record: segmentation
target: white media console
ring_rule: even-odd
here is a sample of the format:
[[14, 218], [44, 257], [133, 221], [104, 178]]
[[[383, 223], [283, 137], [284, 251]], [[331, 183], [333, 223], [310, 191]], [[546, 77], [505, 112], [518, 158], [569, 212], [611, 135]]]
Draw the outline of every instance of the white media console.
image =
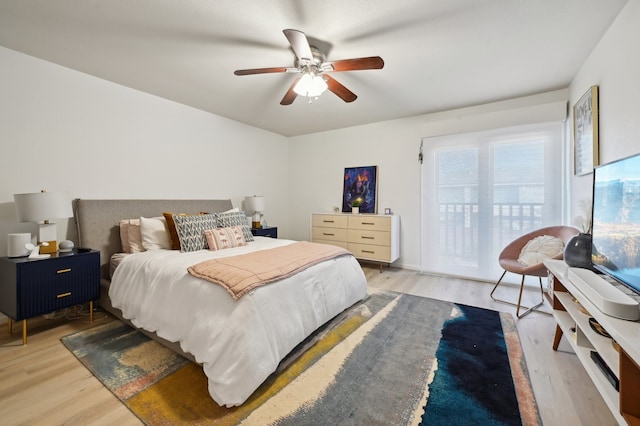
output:
[[[638, 298], [629, 296], [590, 271], [570, 268], [562, 261], [549, 259], [543, 262], [549, 271], [553, 287], [552, 300], [553, 314], [557, 322], [556, 332], [552, 348], [556, 351], [563, 335], [564, 335], [619, 424], [640, 425], [640, 324], [637, 320], [639, 314], [638, 307]], [[592, 329], [588, 318], [594, 318], [612, 338], [603, 336]], [[634, 320], [620, 318], [634, 318]]]

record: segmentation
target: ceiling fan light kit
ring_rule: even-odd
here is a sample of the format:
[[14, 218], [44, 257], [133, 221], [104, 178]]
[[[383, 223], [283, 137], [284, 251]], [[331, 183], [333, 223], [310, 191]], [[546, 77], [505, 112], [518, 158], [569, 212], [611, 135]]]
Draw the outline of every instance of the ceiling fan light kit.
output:
[[322, 77], [318, 75], [314, 75], [310, 73], [305, 73], [299, 80], [295, 86], [294, 90], [298, 95], [303, 96], [317, 98], [324, 92], [329, 88], [326, 82]]
[[238, 76], [271, 73], [294, 73], [303, 74], [295, 80], [286, 93], [280, 103], [282, 105], [290, 105], [298, 95], [310, 98], [317, 98], [327, 90], [331, 91], [345, 102], [352, 102], [358, 97], [343, 85], [329, 75], [324, 73], [376, 69], [383, 69], [384, 61], [379, 56], [332, 61], [327, 62], [325, 54], [315, 47], [310, 45], [306, 36], [303, 32], [291, 29], [285, 29], [283, 31], [295, 55], [294, 67], [277, 67], [237, 70], [233, 73]]

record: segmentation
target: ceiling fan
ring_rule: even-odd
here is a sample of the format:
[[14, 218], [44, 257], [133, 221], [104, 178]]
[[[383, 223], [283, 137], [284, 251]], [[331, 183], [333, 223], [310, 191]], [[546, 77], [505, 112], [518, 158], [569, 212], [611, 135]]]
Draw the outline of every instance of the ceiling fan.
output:
[[357, 98], [355, 94], [328, 74], [328, 72], [334, 72], [351, 71], [383, 68], [385, 62], [378, 56], [331, 61], [327, 61], [324, 53], [314, 46], [310, 45], [306, 36], [303, 32], [292, 29], [285, 29], [283, 31], [296, 57], [293, 67], [277, 67], [237, 70], [233, 73], [239, 76], [256, 74], [275, 73], [296, 73], [301, 74], [292, 84], [281, 101], [281, 105], [291, 105], [298, 95], [316, 98], [327, 89], [335, 94], [345, 102], [352, 102]]

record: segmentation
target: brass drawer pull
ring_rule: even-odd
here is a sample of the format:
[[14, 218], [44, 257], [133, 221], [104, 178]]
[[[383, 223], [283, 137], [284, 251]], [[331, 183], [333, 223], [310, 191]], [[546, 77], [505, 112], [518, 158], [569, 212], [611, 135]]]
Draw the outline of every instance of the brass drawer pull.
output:
[[70, 292], [65, 293], [59, 294], [56, 296], [58, 300], [59, 299], [66, 297], [71, 296], [72, 293]]
[[361, 222], [362, 225], [375, 225], [375, 223], [373, 222]]
[[366, 250], [362, 250], [363, 253], [375, 254], [375, 253], [374, 251]]
[[334, 223], [334, 221], [332, 220], [323, 220], [323, 223]]
[[334, 236], [334, 234], [332, 233], [323, 233], [324, 236]]
[[365, 239], [374, 240], [375, 238], [376, 237], [366, 236], [361, 236], [361, 239]]
[[71, 272], [71, 268], [65, 268], [67, 269], [62, 269], [57, 271], [57, 274], [68, 273], [66, 272]]

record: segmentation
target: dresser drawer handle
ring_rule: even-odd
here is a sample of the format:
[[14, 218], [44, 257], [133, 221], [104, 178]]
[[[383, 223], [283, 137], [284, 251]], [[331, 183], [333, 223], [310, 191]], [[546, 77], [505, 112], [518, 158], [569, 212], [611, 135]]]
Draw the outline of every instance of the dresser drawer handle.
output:
[[57, 271], [57, 274], [68, 273], [66, 272], [71, 272], [71, 268], [65, 268], [67, 269], [62, 269]]
[[334, 221], [332, 220], [323, 220], [323, 223], [334, 223]]
[[58, 300], [59, 299], [66, 297], [71, 296], [72, 293], [70, 292], [65, 293], [59, 294], [56, 296]]
[[375, 223], [373, 222], [361, 222], [362, 225], [375, 225]]
[[324, 231], [322, 235], [327, 236], [334, 236], [334, 234], [332, 233], [324, 233]]
[[363, 253], [375, 254], [375, 251], [367, 250], [362, 250]]
[[375, 237], [367, 236], [361, 236], [361, 239], [375, 240]]

